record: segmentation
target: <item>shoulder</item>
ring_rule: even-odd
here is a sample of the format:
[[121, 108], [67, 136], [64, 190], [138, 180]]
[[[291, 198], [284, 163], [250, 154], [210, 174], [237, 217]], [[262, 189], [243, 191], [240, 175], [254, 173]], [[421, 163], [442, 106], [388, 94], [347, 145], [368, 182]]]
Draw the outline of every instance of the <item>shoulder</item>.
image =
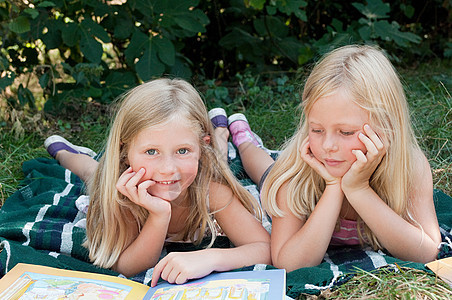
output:
[[211, 210], [212, 211], [216, 211], [224, 207], [232, 202], [236, 198], [233, 193], [230, 187], [227, 186], [221, 183], [215, 182], [211, 182], [209, 185], [209, 206]]
[[417, 183], [416, 181], [424, 181], [424, 180], [432, 177], [431, 172], [431, 167], [427, 158], [424, 153], [420, 150], [416, 150], [414, 153], [413, 158], [413, 177], [416, 180], [412, 183]]
[[433, 199], [433, 181], [432, 176], [431, 167], [426, 157], [422, 151], [419, 150], [414, 153], [413, 158], [413, 163], [410, 193], [410, 197], [413, 201], [417, 202], [428, 199], [431, 200]]

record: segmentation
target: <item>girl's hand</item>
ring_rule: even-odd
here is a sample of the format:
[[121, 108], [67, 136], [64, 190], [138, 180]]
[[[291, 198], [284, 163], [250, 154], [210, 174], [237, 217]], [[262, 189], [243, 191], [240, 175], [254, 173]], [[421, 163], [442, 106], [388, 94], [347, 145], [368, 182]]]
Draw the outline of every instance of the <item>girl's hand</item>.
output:
[[310, 149], [309, 138], [310, 137], [306, 137], [302, 144], [301, 148], [300, 150], [302, 159], [312, 168], [324, 179], [326, 184], [329, 185], [337, 184], [341, 182], [341, 178], [337, 178], [332, 176], [327, 170], [323, 164], [313, 155]]
[[160, 277], [170, 283], [182, 284], [191, 279], [204, 277], [214, 271], [214, 258], [215, 254], [213, 252], [204, 250], [199, 251], [185, 252], [173, 252], [164, 257], [163, 259], [158, 262], [153, 271], [151, 283], [151, 287], [154, 287], [157, 283]]
[[365, 134], [360, 133], [358, 137], [365, 146], [367, 151], [365, 155], [361, 150], [353, 150], [352, 153], [356, 156], [357, 160], [352, 165], [347, 173], [343, 176], [341, 185], [344, 192], [350, 192], [354, 190], [364, 189], [369, 187], [369, 182], [370, 178], [386, 153], [387, 143], [385, 139], [380, 138], [372, 128], [367, 124], [363, 126]]
[[145, 173], [145, 169], [141, 168], [138, 172], [134, 172], [130, 166], [119, 178], [116, 184], [116, 189], [130, 200], [136, 204], [148, 210], [150, 214], [162, 216], [162, 215], [166, 215], [171, 212], [171, 207], [170, 202], [157, 197], [155, 197], [148, 193], [148, 188], [155, 184], [155, 182], [151, 180], [144, 180], [143, 182], [139, 183], [141, 179]]

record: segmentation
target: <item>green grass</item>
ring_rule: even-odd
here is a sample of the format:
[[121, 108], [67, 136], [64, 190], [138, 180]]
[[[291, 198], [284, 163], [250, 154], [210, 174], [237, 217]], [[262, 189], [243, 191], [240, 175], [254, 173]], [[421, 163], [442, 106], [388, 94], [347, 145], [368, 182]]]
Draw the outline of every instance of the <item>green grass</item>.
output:
[[395, 270], [388, 268], [383, 268], [370, 272], [362, 270], [357, 270], [356, 275], [351, 278], [346, 284], [340, 285], [337, 289], [323, 291], [319, 296], [302, 295], [297, 299], [307, 299], [311, 300], [318, 299], [379, 299], [383, 300], [392, 299], [452, 299], [452, 290], [446, 283], [438, 278], [433, 274], [416, 269], [399, 267]]

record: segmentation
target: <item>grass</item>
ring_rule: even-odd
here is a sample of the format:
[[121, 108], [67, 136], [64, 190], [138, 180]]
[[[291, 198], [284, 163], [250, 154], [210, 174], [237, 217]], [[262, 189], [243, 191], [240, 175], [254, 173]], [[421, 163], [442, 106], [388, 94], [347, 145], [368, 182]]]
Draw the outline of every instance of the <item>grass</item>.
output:
[[337, 289], [323, 291], [319, 296], [302, 295], [298, 299], [307, 299], [311, 300], [318, 299], [388, 299], [452, 299], [452, 290], [446, 283], [438, 278], [433, 274], [410, 268], [398, 267], [394, 269], [386, 267], [370, 272], [358, 269], [355, 275], [345, 284], [341, 285]]
[[[4, 100], [0, 100], [0, 204], [17, 190], [23, 177], [21, 165], [24, 161], [41, 156], [50, 157], [46, 152], [42, 143], [47, 136], [57, 133], [64, 136], [73, 142], [99, 150], [106, 135], [110, 118], [107, 107], [92, 103], [85, 103], [57, 116], [44, 115], [39, 112], [27, 112], [14, 110], [5, 106]], [[416, 135], [431, 164], [434, 181], [434, 187], [452, 195], [452, 129], [452, 79], [450, 75], [452, 61], [436, 61], [411, 69], [399, 70], [403, 78]], [[227, 85], [227, 90], [218, 87], [199, 84], [198, 88], [205, 96], [219, 89], [222, 98], [214, 100], [207, 98], [206, 102], [209, 109], [221, 104], [229, 114], [240, 112], [245, 113], [254, 131], [261, 136], [266, 146], [271, 149], [276, 149], [293, 134], [299, 121], [298, 105], [300, 100], [298, 95], [305, 73], [296, 74], [277, 74], [271, 77], [254, 76], [247, 74], [240, 76], [236, 82]], [[305, 295], [299, 298], [322, 299], [326, 298], [347, 299], [426, 299], [452, 298], [451, 289], [435, 276], [421, 271], [401, 268], [403, 271], [384, 270], [377, 273], [361, 271], [346, 284], [335, 290], [324, 291], [318, 298]]]

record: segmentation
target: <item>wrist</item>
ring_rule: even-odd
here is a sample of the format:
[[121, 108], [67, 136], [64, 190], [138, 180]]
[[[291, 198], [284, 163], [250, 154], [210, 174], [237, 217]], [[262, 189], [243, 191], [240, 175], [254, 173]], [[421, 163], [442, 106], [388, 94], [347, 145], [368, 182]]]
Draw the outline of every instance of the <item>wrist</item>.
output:
[[355, 186], [352, 187], [342, 186], [342, 189], [347, 199], [353, 199], [353, 198], [366, 193], [370, 190], [372, 190], [372, 189], [369, 184], [365, 184], [367, 185]]

